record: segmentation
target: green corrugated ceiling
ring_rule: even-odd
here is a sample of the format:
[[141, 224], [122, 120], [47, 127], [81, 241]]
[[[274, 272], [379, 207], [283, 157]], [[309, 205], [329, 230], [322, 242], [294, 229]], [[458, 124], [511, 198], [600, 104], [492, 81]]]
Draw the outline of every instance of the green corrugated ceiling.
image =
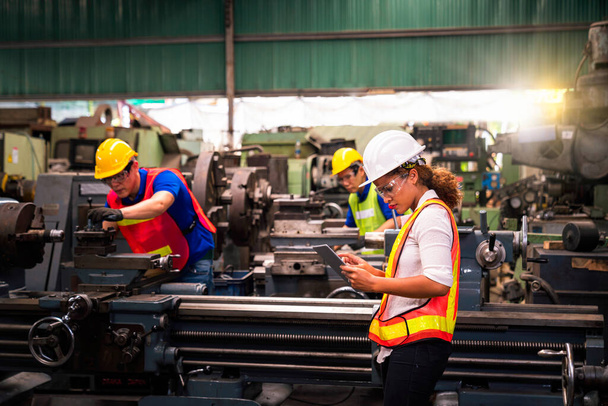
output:
[[[550, 1], [514, 0], [234, 0], [235, 62], [235, 92], [237, 96], [285, 94], [346, 94], [400, 90], [569, 87], [572, 83], [590, 23], [603, 20], [608, 14], [608, 1], [554, 0]], [[0, 99], [51, 98], [103, 98], [202, 95], [224, 95], [226, 91], [225, 33], [224, 0], [184, 0], [173, 2], [156, 0], [5, 0], [0, 8]]]
[[458, 27], [512, 26], [588, 22], [606, 17], [607, 7], [605, 0], [552, 0], [548, 1], [532, 0], [337, 0], [237, 0], [235, 8], [235, 29], [241, 34], [316, 32], [368, 30], [411, 29]]

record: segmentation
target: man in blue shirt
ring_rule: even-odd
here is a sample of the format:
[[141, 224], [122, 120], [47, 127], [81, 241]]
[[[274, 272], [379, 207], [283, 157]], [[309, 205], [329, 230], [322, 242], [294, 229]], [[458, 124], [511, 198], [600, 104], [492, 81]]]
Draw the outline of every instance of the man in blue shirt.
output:
[[209, 294], [214, 292], [212, 261], [214, 245], [213, 235], [215, 229], [188, 187], [181, 173], [174, 169], [150, 169], [140, 168], [136, 158], [137, 154], [127, 143], [110, 137], [99, 146], [96, 155], [95, 178], [100, 179], [111, 188], [107, 198], [106, 207], [93, 209], [88, 214], [93, 222], [103, 222], [103, 228], [118, 227], [125, 237], [134, 253], [180, 254], [179, 258], [174, 259], [174, 265], [182, 271], [176, 281], [205, 283]]

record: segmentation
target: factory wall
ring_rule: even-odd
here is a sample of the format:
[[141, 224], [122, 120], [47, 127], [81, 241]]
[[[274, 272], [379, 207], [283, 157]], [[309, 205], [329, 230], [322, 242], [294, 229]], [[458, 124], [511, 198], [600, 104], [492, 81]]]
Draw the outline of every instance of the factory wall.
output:
[[236, 43], [236, 88], [242, 93], [279, 93], [297, 89], [303, 95], [308, 91], [327, 94], [341, 91], [379, 93], [385, 90], [417, 90], [507, 88], [563, 88], [570, 87], [587, 38], [588, 24], [608, 16], [608, 4], [601, 1], [579, 1], [495, 0], [491, 1], [469, 0], [387, 0], [371, 2], [367, 0], [293, 1], [246, 0], [235, 2], [235, 28], [245, 41]]
[[104, 95], [111, 99], [129, 95], [196, 94], [223, 94], [225, 88], [223, 28], [223, 6], [221, 0], [172, 1], [154, 0], [108, 0], [98, 1], [62, 0], [6, 0], [0, 9], [0, 96], [6, 98], [48, 97], [61, 99], [98, 97]]
[[[388, 93], [393, 91], [506, 88], [570, 88], [587, 39], [589, 25], [608, 16], [608, 3], [601, 0], [580, 1], [572, 0], [537, 1], [533, 0], [379, 0], [234, 0], [235, 96], [268, 95], [334, 95]], [[0, 99], [57, 98], [106, 98], [189, 95], [224, 95], [226, 87], [224, 32], [226, 0], [184, 0], [176, 2], [157, 0], [6, 0], [0, 10]]]

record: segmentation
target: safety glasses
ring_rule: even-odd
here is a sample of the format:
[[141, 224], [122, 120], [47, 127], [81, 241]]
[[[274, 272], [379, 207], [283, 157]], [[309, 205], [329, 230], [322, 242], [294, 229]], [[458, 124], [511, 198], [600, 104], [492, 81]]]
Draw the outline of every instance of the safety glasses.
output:
[[348, 168], [352, 170], [352, 173], [350, 172], [342, 177], [338, 176], [338, 181], [340, 184], [349, 183], [353, 181], [357, 173], [360, 166], [352, 166]]
[[391, 198], [400, 190], [405, 180], [409, 174], [409, 170], [408, 173], [402, 174], [395, 177], [391, 181], [384, 185], [379, 187], [376, 187], [376, 191], [379, 196], [384, 199]]
[[130, 173], [131, 168], [133, 164], [133, 161], [130, 161], [128, 165], [126, 166], [124, 170], [113, 176], [101, 179], [102, 182], [107, 185], [110, 186], [115, 182], [116, 183], [120, 183], [124, 182], [129, 175]]
[[354, 173], [350, 173], [341, 177], [338, 177], [338, 181], [340, 184], [349, 183], [353, 180], [355, 176]]

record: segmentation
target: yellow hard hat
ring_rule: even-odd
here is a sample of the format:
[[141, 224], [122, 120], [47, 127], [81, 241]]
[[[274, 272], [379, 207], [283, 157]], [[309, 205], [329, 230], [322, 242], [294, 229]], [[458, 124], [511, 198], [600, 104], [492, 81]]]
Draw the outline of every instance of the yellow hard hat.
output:
[[123, 170], [128, 164], [131, 158], [138, 155], [125, 141], [114, 138], [108, 138], [99, 145], [96, 154], [95, 178], [100, 179], [107, 178], [117, 174]]
[[349, 167], [355, 162], [359, 161], [362, 162], [363, 160], [362, 156], [353, 148], [340, 148], [334, 153], [332, 161], [332, 175], [336, 175]]

